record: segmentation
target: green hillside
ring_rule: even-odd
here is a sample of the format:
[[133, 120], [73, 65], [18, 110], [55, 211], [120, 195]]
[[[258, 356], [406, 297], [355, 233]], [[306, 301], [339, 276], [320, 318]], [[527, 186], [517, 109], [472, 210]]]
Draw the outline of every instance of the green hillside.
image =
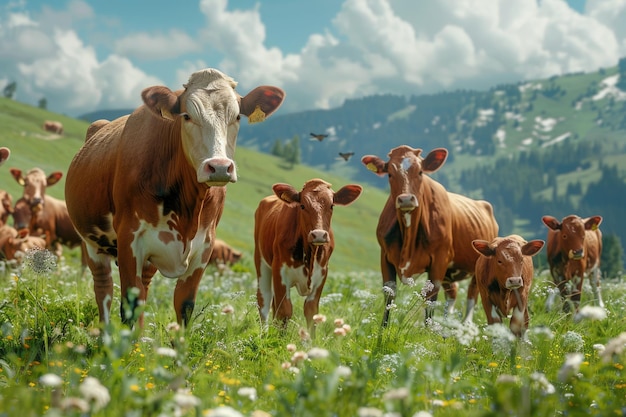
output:
[[[0, 188], [9, 191], [15, 200], [21, 195], [21, 188], [7, 170], [13, 167], [26, 171], [34, 167], [40, 167], [47, 173], [57, 170], [65, 172], [73, 156], [82, 144], [88, 123], [0, 97], [0, 146], [7, 146], [12, 150], [11, 158], [0, 169], [5, 172], [0, 177]], [[279, 159], [240, 146], [237, 150], [236, 161], [238, 165], [239, 182], [228, 185], [226, 208], [216, 234], [245, 253], [246, 264], [252, 267], [254, 212], [260, 199], [272, 193], [272, 185], [277, 182], [287, 182], [298, 188], [308, 179], [318, 177], [330, 182], [335, 190], [352, 181], [298, 164], [292, 169], [285, 167]], [[334, 213], [333, 223], [336, 239], [336, 248], [331, 261], [331, 268], [338, 271], [379, 270], [379, 251], [375, 236], [375, 229], [378, 215], [386, 199], [386, 193], [372, 186], [366, 186], [362, 195], [354, 204], [347, 207], [337, 207]], [[59, 120], [64, 124], [65, 132], [62, 138], [45, 132], [41, 129], [44, 120]], [[50, 187], [47, 192], [54, 197], [63, 198], [64, 180]]]

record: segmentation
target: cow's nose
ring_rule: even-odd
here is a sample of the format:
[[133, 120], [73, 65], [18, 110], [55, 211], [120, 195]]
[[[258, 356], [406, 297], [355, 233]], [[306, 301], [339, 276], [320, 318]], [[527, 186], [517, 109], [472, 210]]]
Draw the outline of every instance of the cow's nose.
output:
[[329, 242], [329, 233], [326, 231], [321, 229], [317, 229], [312, 231], [311, 231], [308, 236], [309, 243], [315, 245], [321, 245], [325, 244]]
[[512, 290], [517, 289], [523, 286], [523, 281], [521, 277], [508, 277], [506, 281], [505, 286], [507, 289]]
[[205, 161], [202, 168], [202, 174], [207, 177], [203, 182], [208, 182], [209, 184], [220, 185], [224, 185], [229, 182], [236, 182], [235, 166], [233, 160], [226, 158], [212, 158]]
[[410, 211], [414, 209], [418, 206], [418, 202], [416, 196], [413, 194], [406, 193], [402, 193], [397, 196], [396, 201], [396, 208], [403, 211]]

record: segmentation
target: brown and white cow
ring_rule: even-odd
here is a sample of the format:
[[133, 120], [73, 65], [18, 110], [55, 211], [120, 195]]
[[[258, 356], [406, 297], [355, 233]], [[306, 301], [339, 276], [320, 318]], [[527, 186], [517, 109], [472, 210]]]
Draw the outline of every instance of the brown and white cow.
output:
[[[188, 324], [192, 316], [199, 283], [209, 260], [215, 236], [215, 229], [223, 212], [227, 184], [237, 180], [234, 156], [241, 115], [247, 116], [250, 122], [262, 121], [282, 104], [284, 93], [281, 89], [269, 86], [258, 87], [242, 98], [235, 90], [236, 81], [216, 69], [203, 69], [192, 74], [183, 89], [175, 92], [164, 86], [147, 87], [142, 93], [143, 104], [132, 113], [90, 130], [85, 142], [70, 164], [67, 174], [65, 195], [70, 216], [87, 246], [100, 320], [109, 322], [113, 288], [110, 262], [114, 257], [118, 264], [122, 295], [129, 304], [121, 303], [122, 321], [131, 324], [137, 319], [143, 325], [143, 315], [135, 308], [145, 303], [150, 283], [157, 270], [165, 276], [178, 280], [174, 294], [174, 306], [178, 322]], [[131, 288], [138, 289], [136, 298], [132, 293]]]
[[47, 132], [55, 133], [60, 135], [63, 134], [63, 126], [61, 122], [56, 121], [46, 120], [43, 124], [43, 130]]
[[518, 235], [510, 235], [506, 237], [498, 237], [490, 241], [484, 240], [474, 240], [472, 244], [474, 248], [480, 255], [476, 262], [475, 276], [488, 324], [502, 323], [503, 319], [511, 314], [510, 327], [512, 333], [519, 337], [528, 329], [529, 320], [528, 299], [533, 280], [534, 272], [532, 257], [541, 250], [545, 242], [541, 240], [532, 240], [528, 242]]
[[240, 260], [242, 256], [242, 252], [236, 250], [223, 240], [216, 238], [214, 242], [213, 248], [209, 262], [216, 265], [220, 265], [221, 264], [231, 266]]
[[[602, 233], [598, 227], [602, 221], [602, 216], [592, 216], [584, 219], [572, 214], [565, 217], [560, 221], [554, 217], [546, 215], [541, 218], [548, 229], [547, 240], [547, 258], [553, 280], [560, 293], [563, 300], [563, 312], [577, 311], [580, 302], [584, 276], [589, 276], [591, 288], [595, 299], [600, 307], [604, 307], [600, 287], [600, 262], [602, 250]], [[551, 292], [546, 301], [546, 307], [549, 311], [554, 304], [555, 293]]]
[[274, 195], [268, 196], [261, 201], [255, 213], [255, 226], [254, 233], [255, 243], [254, 260], [258, 279], [257, 298], [261, 322], [266, 323], [271, 307], [274, 318], [286, 326], [288, 321], [292, 316], [291, 288], [295, 286], [300, 296], [306, 297], [304, 304], [304, 313], [311, 336], [314, 337], [313, 317], [319, 311], [319, 301], [328, 273], [328, 263], [334, 248], [334, 237], [331, 225], [333, 205], [347, 206], [358, 198], [362, 191], [362, 187], [354, 184], [346, 185], [334, 193], [330, 184], [320, 179], [311, 179], [305, 183], [301, 192], [289, 184], [278, 183], [273, 186]]
[[45, 249], [46, 245], [46, 241], [42, 237], [32, 236], [29, 233], [27, 229], [18, 230], [11, 226], [7, 225], [0, 226], [0, 249], [6, 260], [15, 260], [19, 263], [21, 263], [25, 255], [29, 250], [38, 248], [41, 249]]
[[[362, 158], [362, 163], [379, 176], [388, 175], [390, 194], [380, 216], [376, 232], [381, 251], [381, 267], [386, 304], [383, 316], [383, 326], [387, 325], [391, 306], [395, 300], [397, 276], [406, 284], [413, 284], [413, 277], [426, 271], [433, 287], [426, 296], [430, 302], [436, 301], [440, 287], [444, 287], [446, 299], [446, 314], [452, 313], [457, 293], [457, 281], [472, 276], [478, 254], [471, 248], [471, 242], [476, 239], [492, 239], [497, 236], [498, 226], [490, 203], [480, 200], [473, 200], [461, 195], [449, 192], [439, 183], [427, 175], [436, 171], [444, 164], [448, 154], [447, 149], [439, 148], [431, 151], [425, 158], [421, 156], [422, 150], [403, 145], [390, 150], [387, 161], [370, 154]], [[473, 276], [469, 288], [465, 319], [471, 321], [478, 291]], [[426, 320], [433, 316], [432, 302], [426, 310]]]
[[14, 227], [19, 230], [27, 229], [32, 236], [45, 236], [47, 243], [45, 247], [51, 250], [59, 259], [63, 252], [62, 245], [71, 248], [81, 246], [81, 259], [82, 267], [86, 269], [87, 263], [86, 252], [82, 246], [82, 240], [72, 224], [65, 201], [51, 196], [45, 192], [47, 187], [57, 184], [63, 175], [59, 170], [47, 175], [41, 168], [33, 168], [24, 175], [21, 170], [12, 167], [10, 171], [17, 183], [23, 186], [23, 193], [21, 198], [16, 201], [13, 211]]

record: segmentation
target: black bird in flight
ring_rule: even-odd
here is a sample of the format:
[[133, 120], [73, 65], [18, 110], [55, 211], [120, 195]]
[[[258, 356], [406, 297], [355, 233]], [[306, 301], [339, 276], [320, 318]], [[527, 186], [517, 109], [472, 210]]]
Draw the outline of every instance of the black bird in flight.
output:
[[351, 158], [350, 157], [354, 155], [354, 152], [339, 152], [339, 155], [346, 161], [347, 161]]
[[320, 134], [310, 133], [310, 136], [313, 138], [310, 140], [316, 139], [321, 142], [323, 139], [329, 136], [328, 134]]

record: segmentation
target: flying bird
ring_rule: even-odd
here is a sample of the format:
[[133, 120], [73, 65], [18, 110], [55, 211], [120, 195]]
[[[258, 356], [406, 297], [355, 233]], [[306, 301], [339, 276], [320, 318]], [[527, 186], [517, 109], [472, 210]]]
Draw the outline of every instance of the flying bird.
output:
[[316, 139], [321, 142], [323, 139], [329, 136], [328, 134], [320, 134], [310, 133], [311, 138], [312, 136], [311, 140]]
[[[351, 158], [350, 157], [354, 155], [354, 152], [339, 152], [339, 154], [343, 160], [347, 161]], [[339, 158], [338, 158], [336, 159], [341, 159]]]

